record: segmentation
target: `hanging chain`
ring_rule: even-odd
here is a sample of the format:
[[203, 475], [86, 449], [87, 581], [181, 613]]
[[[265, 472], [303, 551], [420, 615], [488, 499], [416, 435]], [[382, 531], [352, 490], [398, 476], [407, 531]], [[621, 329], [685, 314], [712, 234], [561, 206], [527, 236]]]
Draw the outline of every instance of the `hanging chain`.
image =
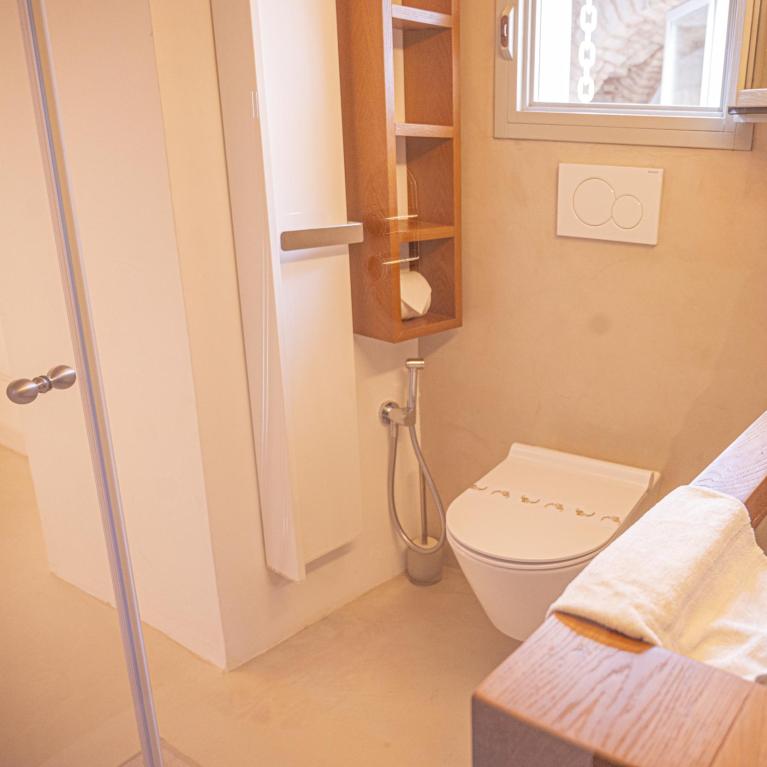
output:
[[596, 63], [596, 48], [592, 40], [592, 33], [596, 30], [597, 24], [598, 12], [593, 0], [584, 0], [580, 11], [579, 22], [580, 27], [584, 34], [584, 40], [580, 43], [578, 51], [578, 58], [583, 74], [579, 79], [577, 88], [579, 100], [583, 103], [589, 103], [593, 100], [595, 93], [595, 82], [590, 72]]

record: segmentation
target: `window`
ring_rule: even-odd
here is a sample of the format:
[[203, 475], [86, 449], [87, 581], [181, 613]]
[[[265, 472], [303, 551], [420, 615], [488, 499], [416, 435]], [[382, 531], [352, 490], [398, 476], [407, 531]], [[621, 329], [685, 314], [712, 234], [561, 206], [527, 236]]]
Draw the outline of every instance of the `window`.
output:
[[727, 112], [737, 89], [740, 43], [747, 0], [515, 0], [498, 0], [499, 38], [496, 65], [496, 137], [749, 149], [752, 129]]

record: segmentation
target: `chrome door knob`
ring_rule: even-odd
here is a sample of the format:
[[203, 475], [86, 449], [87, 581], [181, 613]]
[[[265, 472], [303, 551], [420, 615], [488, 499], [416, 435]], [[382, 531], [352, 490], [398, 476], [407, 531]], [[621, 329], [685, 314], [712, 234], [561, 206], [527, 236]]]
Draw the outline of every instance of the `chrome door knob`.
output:
[[47, 393], [52, 389], [69, 389], [76, 381], [76, 371], [71, 367], [64, 365], [59, 365], [49, 370], [47, 374], [36, 377], [32, 380], [26, 379], [18, 379], [13, 381], [7, 386], [6, 393], [9, 399], [16, 404], [28, 404], [34, 401], [38, 395]]

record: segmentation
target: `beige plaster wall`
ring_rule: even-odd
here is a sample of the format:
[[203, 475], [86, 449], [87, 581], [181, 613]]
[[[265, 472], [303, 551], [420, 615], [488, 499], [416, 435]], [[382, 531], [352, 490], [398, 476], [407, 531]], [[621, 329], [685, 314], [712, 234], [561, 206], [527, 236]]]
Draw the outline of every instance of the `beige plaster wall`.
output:
[[[143, 619], [206, 659], [223, 667], [227, 659], [211, 535], [186, 313], [180, 274], [149, 9], [147, 2], [51, 0], [45, 4], [55, 94], [81, 255], [87, 279], [134, 572]], [[74, 363], [66, 320], [16, 3], [0, 0], [0, 58], [4, 75], [0, 113], [10, 118], [3, 125], [0, 191], [4, 212], [0, 219], [0, 271], [3, 275], [0, 302], [7, 348], [6, 371], [15, 375], [34, 375], [59, 362]], [[113, 597], [77, 387], [17, 411], [31, 467], [50, 568], [59, 577], [104, 600]]]
[[[403, 550], [391, 529], [386, 502], [387, 432], [377, 417], [381, 401], [405, 397], [404, 359], [417, 353], [416, 341], [396, 346], [360, 338], [354, 340], [358, 437], [362, 479], [362, 532], [352, 543], [313, 564], [304, 583], [289, 583], [267, 570], [264, 557], [211, 17], [209, 0], [108, 0], [94, 9], [86, 0], [51, 0], [48, 4], [65, 141], [97, 329], [142, 618], [220, 667], [235, 667], [403, 570]], [[72, 360], [15, 1], [0, 0], [0, 81], [0, 114], [12, 115], [0, 147], [0, 311], [0, 381]], [[74, 389], [37, 402], [33, 408], [0, 409], [0, 442], [28, 449], [52, 571], [105, 601], [111, 593], [78, 392]], [[412, 458], [403, 450], [398, 479], [398, 499], [410, 517], [417, 503], [417, 476]]]
[[[492, 138], [494, 37], [494, 0], [469, 0], [462, 15], [463, 241], [465, 322], [464, 329], [420, 342], [427, 360], [422, 411], [426, 450], [447, 502], [504, 457], [512, 441], [521, 441], [662, 471], [661, 493], [689, 480], [767, 406], [767, 128], [756, 130], [753, 152], [739, 152], [498, 140]], [[557, 167], [559, 162], [654, 166], [666, 169], [659, 244], [656, 248], [555, 237]]]
[[[396, 346], [357, 337], [354, 344], [359, 442], [349, 448], [359, 449], [362, 479], [362, 531], [353, 542], [312, 564], [303, 583], [290, 583], [268, 570], [265, 563], [234, 250], [232, 234], [210, 0], [149, 0], [151, 15], [181, 279], [191, 359], [208, 516], [228, 668], [234, 668], [403, 570], [403, 551], [391, 529], [386, 502], [387, 430], [379, 424], [378, 408], [385, 399], [403, 399], [405, 387], [404, 359], [417, 353], [416, 341]], [[412, 458], [403, 450], [397, 493], [404, 508], [414, 510], [417, 496], [417, 475]], [[242, 11], [242, 2], [228, 7], [235, 17]]]
[[250, 418], [227, 181], [209, 0], [149, 0], [162, 109], [179, 263], [188, 330], [210, 530], [226, 646], [226, 665], [236, 665], [251, 656], [252, 626], [247, 620], [249, 601], [242, 586], [256, 579], [262, 537], [258, 523], [258, 490]]

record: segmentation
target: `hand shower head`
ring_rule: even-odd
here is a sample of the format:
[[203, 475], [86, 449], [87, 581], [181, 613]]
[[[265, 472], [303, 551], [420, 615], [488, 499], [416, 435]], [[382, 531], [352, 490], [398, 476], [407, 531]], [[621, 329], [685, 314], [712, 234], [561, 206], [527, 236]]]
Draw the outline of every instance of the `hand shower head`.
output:
[[415, 411], [417, 399], [418, 374], [425, 366], [425, 361], [421, 358], [410, 358], [406, 360], [405, 365], [408, 371], [409, 380], [408, 381], [408, 409]]

